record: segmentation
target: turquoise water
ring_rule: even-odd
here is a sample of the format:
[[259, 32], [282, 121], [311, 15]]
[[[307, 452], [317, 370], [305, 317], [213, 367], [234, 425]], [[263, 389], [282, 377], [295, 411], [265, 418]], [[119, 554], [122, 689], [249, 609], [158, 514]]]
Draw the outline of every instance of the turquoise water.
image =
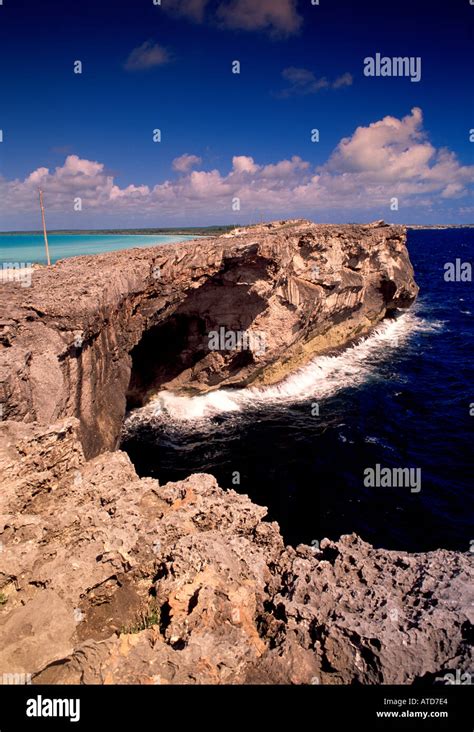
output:
[[[51, 262], [74, 256], [95, 254], [126, 249], [134, 247], [146, 247], [174, 242], [190, 240], [197, 237], [189, 236], [147, 235], [120, 235], [50, 234], [48, 237]], [[34, 263], [46, 263], [46, 259], [43, 236], [38, 234], [0, 234], [0, 264], [5, 263], [23, 262]]]

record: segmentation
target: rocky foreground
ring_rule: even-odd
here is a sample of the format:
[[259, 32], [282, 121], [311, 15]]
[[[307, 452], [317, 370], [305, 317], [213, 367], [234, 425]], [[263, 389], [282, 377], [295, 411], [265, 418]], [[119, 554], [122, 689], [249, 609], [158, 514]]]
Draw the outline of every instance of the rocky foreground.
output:
[[[209, 475], [193, 475], [181, 482], [162, 485], [150, 478], [139, 479], [127, 455], [115, 449], [127, 402], [142, 403], [157, 387], [205, 391], [224, 384], [269, 383], [312, 355], [344, 344], [366, 331], [392, 310], [411, 305], [417, 293], [402, 228], [381, 225], [337, 227], [287, 222], [258, 227], [215, 239], [69, 260], [34, 274], [32, 287], [27, 290], [12, 282], [1, 287], [0, 379], [4, 420], [0, 422], [0, 678], [22, 678], [37, 683], [322, 683], [432, 683], [447, 672], [472, 670], [473, 555], [441, 550], [418, 555], [375, 549], [354, 535], [312, 546], [285, 547], [277, 525], [265, 520], [266, 510], [233, 491], [223, 491]], [[268, 340], [266, 352], [238, 360], [234, 354], [209, 353], [203, 346], [208, 329], [218, 326], [264, 330]]]
[[30, 674], [33, 683], [296, 683], [411, 683], [421, 679], [429, 683], [450, 670], [472, 668], [471, 650], [473, 610], [472, 557], [442, 550], [418, 555], [374, 549], [353, 534], [337, 542], [323, 541], [320, 548], [305, 546], [285, 547], [276, 524], [264, 521], [266, 510], [233, 491], [222, 491], [210, 475], [193, 475], [181, 482], [161, 485], [154, 479], [139, 479], [124, 452], [105, 453], [86, 462], [77, 434], [78, 420], [66, 420], [47, 429], [11, 422], [0, 425], [0, 533], [3, 551], [0, 555], [0, 584], [5, 602], [0, 612], [0, 674]]

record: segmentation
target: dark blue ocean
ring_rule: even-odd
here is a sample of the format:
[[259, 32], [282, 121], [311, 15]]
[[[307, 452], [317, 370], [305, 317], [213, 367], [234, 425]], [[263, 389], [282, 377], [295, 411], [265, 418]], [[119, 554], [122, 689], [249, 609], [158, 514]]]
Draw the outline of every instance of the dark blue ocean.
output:
[[[385, 322], [364, 341], [336, 356], [320, 357], [277, 388], [225, 390], [194, 399], [162, 394], [153, 406], [153, 419], [135, 428], [132, 414], [128, 435], [123, 444], [141, 474], [159, 478], [161, 482], [181, 479], [193, 472], [211, 472], [222, 486], [250, 495], [254, 502], [268, 507], [270, 519], [278, 521], [285, 539], [292, 544], [306, 543], [354, 532], [378, 547], [413, 551], [445, 548], [469, 551], [474, 534], [474, 505], [472, 488], [474, 407], [474, 319], [473, 282], [445, 282], [444, 265], [457, 259], [473, 263], [474, 229], [409, 231], [408, 246], [420, 292], [418, 304], [395, 320]], [[365, 487], [364, 470], [377, 464], [386, 467], [408, 467], [421, 469], [421, 490], [416, 494], [406, 487]], [[150, 413], [151, 407], [145, 407], [142, 416]]]

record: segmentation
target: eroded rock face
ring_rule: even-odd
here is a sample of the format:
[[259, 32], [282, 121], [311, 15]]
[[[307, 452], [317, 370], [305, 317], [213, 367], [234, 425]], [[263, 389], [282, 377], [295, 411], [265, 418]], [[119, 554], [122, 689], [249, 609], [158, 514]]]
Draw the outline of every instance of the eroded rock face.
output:
[[[81, 439], [87, 458], [116, 447], [128, 398], [130, 407], [142, 405], [152, 391], [162, 389], [204, 391], [226, 385], [275, 382], [316, 354], [341, 346], [365, 332], [394, 309], [408, 307], [418, 294], [405, 244], [405, 228], [377, 223], [366, 226], [321, 226], [302, 220], [255, 226], [221, 237], [65, 260], [50, 268], [34, 271], [32, 288], [24, 288], [18, 283], [3, 283], [0, 289], [0, 396], [4, 418], [47, 425], [66, 416], [79, 418]], [[220, 330], [247, 334], [248, 342], [236, 350], [210, 349], [210, 333]]]
[[0, 674], [31, 674], [33, 683], [144, 683], [148, 684], [203, 683], [408, 683], [440, 677], [453, 670], [472, 671], [473, 555], [442, 551], [419, 554], [377, 550], [352, 534], [336, 542], [323, 541], [319, 550], [309, 546], [285, 547], [277, 525], [264, 521], [266, 510], [233, 491], [222, 491], [210, 475], [194, 475], [183, 481], [161, 485], [155, 479], [138, 479], [128, 457], [122, 452], [106, 453], [85, 462], [78, 434], [79, 422], [72, 418], [47, 427], [9, 422], [0, 423], [0, 664]]
[[[1, 285], [0, 379], [4, 421], [0, 421], [0, 676], [32, 678], [33, 683], [189, 683], [407, 683], [429, 681], [450, 671], [472, 671], [473, 555], [442, 551], [414, 555], [375, 549], [353, 535], [315, 547], [285, 547], [277, 524], [265, 521], [266, 510], [233, 491], [222, 491], [210, 475], [193, 475], [183, 481], [161, 485], [151, 478], [139, 479], [127, 455], [114, 449], [127, 402], [140, 405], [155, 388], [207, 390], [226, 384], [275, 381], [314, 354], [346, 344], [396, 308], [407, 307], [417, 295], [402, 228], [377, 223], [367, 226], [317, 226], [308, 222], [294, 221], [254, 227], [215, 239], [69, 260], [35, 273], [31, 290], [13, 284]], [[209, 350], [209, 332], [222, 326], [230, 330], [265, 334], [265, 348], [234, 352]]]

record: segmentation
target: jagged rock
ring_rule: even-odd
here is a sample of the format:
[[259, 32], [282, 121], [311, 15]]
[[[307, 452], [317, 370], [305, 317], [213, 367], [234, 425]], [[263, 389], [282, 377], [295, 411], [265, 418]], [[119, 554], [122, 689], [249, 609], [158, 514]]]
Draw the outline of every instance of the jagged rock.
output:
[[[156, 388], [207, 390], [223, 385], [275, 381], [312, 355], [342, 345], [366, 331], [393, 309], [410, 306], [417, 294], [402, 228], [375, 222], [366, 226], [326, 226], [291, 220], [238, 230], [217, 239], [74, 259], [35, 271], [30, 291], [10, 283], [1, 286], [0, 378], [3, 421], [0, 425], [0, 675], [30, 674], [34, 683], [325, 683], [407, 683], [433, 679], [452, 669], [470, 671], [473, 612], [472, 579], [473, 554], [441, 551], [412, 555], [375, 549], [353, 535], [312, 547], [285, 547], [277, 524], [265, 521], [266, 510], [233, 491], [223, 491], [212, 476], [198, 475], [161, 486], [155, 479], [139, 479], [127, 455], [114, 449], [127, 402], [140, 403]], [[208, 331], [218, 327], [266, 334], [265, 351], [209, 352]]]
[[[285, 547], [277, 524], [265, 521], [266, 510], [233, 491], [223, 491], [211, 475], [194, 475], [182, 481], [161, 486], [155, 479], [138, 479], [128, 457], [122, 452], [106, 453], [84, 462], [81, 451], [78, 422], [72, 418], [47, 427], [9, 422], [1, 424], [0, 467], [0, 590], [7, 600], [0, 608], [0, 674], [31, 673], [33, 683], [100, 683], [187, 684], [210, 683], [409, 683], [441, 675], [451, 669], [472, 670], [473, 554], [442, 551], [414, 555], [375, 549], [352, 534], [336, 542], [322, 541], [320, 550], [309, 546]], [[54, 489], [44, 490], [44, 473], [55, 475]], [[11, 484], [22, 486], [19, 494], [8, 489]]]
[[289, 637], [307, 649], [313, 649], [320, 660], [319, 683], [351, 683], [404, 684], [443, 672], [450, 667], [472, 669], [472, 646], [470, 640], [474, 618], [474, 577], [472, 556], [442, 550], [421, 554], [413, 554], [375, 549], [355, 535], [343, 536], [338, 542], [323, 541], [319, 553], [305, 546], [287, 550], [279, 561], [283, 580], [282, 589], [273, 596], [272, 613], [285, 616], [284, 627], [277, 632], [284, 648]]
[[[24, 288], [18, 283], [3, 283], [0, 288], [2, 323], [0, 327], [0, 397], [4, 418], [47, 425], [58, 419], [75, 416], [80, 420], [82, 445], [87, 458], [116, 447], [127, 402], [138, 407], [157, 389], [205, 391], [227, 384], [274, 383], [315, 354], [334, 349], [363, 334], [394, 309], [410, 306], [418, 293], [405, 244], [406, 234], [404, 227], [377, 224], [334, 226], [294, 220], [249, 227], [218, 238], [69, 259], [34, 271], [31, 288]], [[218, 352], [209, 350], [209, 333], [220, 328], [253, 335], [258, 347]]]

